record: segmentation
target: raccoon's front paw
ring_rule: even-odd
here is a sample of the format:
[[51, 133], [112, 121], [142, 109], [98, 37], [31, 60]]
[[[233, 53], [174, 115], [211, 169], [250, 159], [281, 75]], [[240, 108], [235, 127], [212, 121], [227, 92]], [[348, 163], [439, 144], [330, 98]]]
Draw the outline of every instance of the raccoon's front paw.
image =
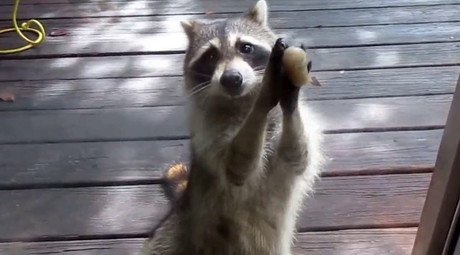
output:
[[308, 60], [306, 52], [303, 46], [299, 47], [288, 47], [284, 52], [282, 60], [283, 68], [283, 78], [281, 91], [280, 96], [280, 105], [282, 109], [284, 114], [290, 114], [294, 112], [297, 107], [300, 87], [307, 84], [309, 81], [309, 74], [311, 67], [311, 61]]
[[273, 70], [276, 71], [280, 71], [281, 65], [281, 61], [284, 55], [286, 49], [290, 48], [283, 38], [278, 38], [276, 41], [274, 46], [273, 46], [270, 58], [270, 64], [275, 65], [276, 65], [278, 70]]
[[258, 103], [259, 109], [263, 109], [269, 111], [278, 104], [280, 97], [281, 89], [280, 84], [283, 80], [282, 69], [282, 61], [285, 49], [289, 47], [288, 46], [281, 37], [276, 42], [272, 49], [269, 61], [266, 68], [263, 80], [263, 87], [258, 99]]

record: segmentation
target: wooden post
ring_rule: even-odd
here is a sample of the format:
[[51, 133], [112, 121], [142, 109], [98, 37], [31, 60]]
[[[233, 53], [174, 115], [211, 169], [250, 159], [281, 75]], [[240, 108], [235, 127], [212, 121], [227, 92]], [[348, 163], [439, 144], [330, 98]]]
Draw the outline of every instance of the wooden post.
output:
[[449, 240], [450, 230], [455, 218], [455, 214], [460, 197], [460, 76], [450, 110], [438, 153], [434, 171], [427, 197], [422, 214], [420, 223], [412, 253], [412, 255], [438, 255], [445, 254], [449, 246]]

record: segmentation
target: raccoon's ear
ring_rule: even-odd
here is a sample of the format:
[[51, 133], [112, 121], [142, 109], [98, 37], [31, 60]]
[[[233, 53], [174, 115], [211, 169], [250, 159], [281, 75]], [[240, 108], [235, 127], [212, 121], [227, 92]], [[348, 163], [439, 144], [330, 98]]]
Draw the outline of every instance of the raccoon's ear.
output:
[[196, 21], [181, 21], [181, 27], [182, 25], [184, 31], [189, 39], [190, 40], [197, 32], [201, 27], [202, 24], [200, 22]]
[[265, 0], [259, 0], [254, 7], [250, 9], [246, 16], [246, 18], [247, 18], [261, 25], [265, 25], [267, 24], [268, 14], [268, 9], [267, 4]]

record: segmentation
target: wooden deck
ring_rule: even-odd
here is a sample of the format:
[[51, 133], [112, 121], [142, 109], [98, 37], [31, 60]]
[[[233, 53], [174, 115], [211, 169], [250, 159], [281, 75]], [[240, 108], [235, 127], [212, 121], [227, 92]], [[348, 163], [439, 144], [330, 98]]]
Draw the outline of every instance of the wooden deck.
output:
[[[24, 0], [20, 10], [22, 18], [40, 18], [53, 35], [44, 45], [21, 54], [0, 56], [0, 92], [8, 91], [16, 95], [15, 103], [0, 103], [0, 255], [42, 254], [87, 255], [114, 255], [137, 254], [147, 233], [167, 211], [168, 203], [159, 185], [162, 171], [173, 162], [188, 162], [188, 137], [183, 108], [181, 65], [186, 41], [179, 24], [180, 20], [198, 18], [220, 18], [245, 10], [255, 2], [247, 0], [218, 1], [212, 0], [143, 0], [121, 1]], [[269, 1], [272, 10], [270, 22], [278, 33], [309, 46], [313, 59], [313, 70], [324, 87], [307, 89], [303, 95], [325, 119], [325, 147], [330, 162], [316, 191], [299, 218], [295, 253], [318, 255], [409, 255], [412, 246], [445, 121], [460, 68], [460, 0], [365, 0], [353, 1], [331, 0], [290, 0], [286, 1]], [[13, 1], [0, 1], [0, 27], [8, 27]], [[0, 46], [5, 49], [20, 42], [11, 35], [0, 37]]]

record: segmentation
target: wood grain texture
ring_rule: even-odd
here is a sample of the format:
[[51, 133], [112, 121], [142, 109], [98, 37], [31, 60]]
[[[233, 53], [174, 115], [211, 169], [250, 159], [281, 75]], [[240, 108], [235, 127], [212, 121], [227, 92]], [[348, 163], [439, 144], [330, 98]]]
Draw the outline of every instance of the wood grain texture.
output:
[[[418, 224], [429, 183], [431, 174], [404, 174], [398, 175], [352, 176], [323, 178], [318, 184], [312, 197], [307, 201], [305, 206], [300, 214], [297, 225], [299, 229], [305, 231], [324, 230], [342, 228], [359, 228], [363, 226], [377, 225], [381, 227], [388, 227], [401, 224], [406, 225], [414, 225]], [[368, 210], [372, 210], [372, 215], [368, 215]]]
[[151, 230], [167, 213], [169, 205], [167, 199], [163, 194], [160, 185], [137, 185], [133, 186], [99, 187], [63, 189], [26, 190], [0, 191], [0, 196], [2, 200], [2, 206], [0, 207], [1, 239], [28, 239], [58, 237], [81, 237], [87, 235], [122, 235], [137, 234]]
[[[237, 0], [239, 1], [219, 1], [207, 0], [198, 2], [191, 0], [178, 2], [171, 0], [166, 0], [124, 1], [105, 1], [101, 2], [91, 1], [46, 0], [40, 1], [30, 2], [21, 6], [21, 14], [23, 18], [46, 18], [69, 17], [89, 17], [112, 16], [145, 15], [156, 15], [194, 13], [239, 12], [245, 11], [257, 1]], [[351, 2], [336, 0], [330, 0], [326, 1], [316, 0], [307, 2], [300, 0], [291, 0], [288, 2], [281, 2], [272, 0], [267, 2], [271, 11], [323, 10], [328, 9], [359, 8], [405, 6], [423, 6], [459, 4], [458, 0], [438, 0], [434, 1], [418, 0], [407, 0], [403, 1], [393, 0], [389, 0], [384, 2], [376, 0], [362, 0]], [[10, 13], [10, 5], [0, 8], [0, 19], [6, 19]]]
[[47, 111], [20, 112], [2, 112], [0, 117], [4, 122], [0, 129], [0, 142], [42, 142], [75, 141], [81, 140], [94, 141], [117, 140], [133, 140], [156, 139], [164, 137], [179, 137], [188, 135], [188, 131], [185, 111], [183, 107], [157, 107], [151, 108], [110, 109]]
[[423, 168], [433, 168], [442, 133], [442, 130], [431, 130], [427, 131], [408, 131], [386, 132], [339, 134], [324, 135], [325, 153], [328, 160], [325, 174], [330, 175], [359, 174], [364, 174], [384, 172], [390, 172], [397, 173], [403, 170], [415, 170]]
[[[125, 108], [45, 111], [8, 111], [0, 112], [0, 117], [3, 123], [0, 127], [0, 143], [32, 143], [55, 142], [126, 140], [178, 139], [188, 136], [188, 130], [186, 110], [183, 106], [166, 106], [164, 107]], [[452, 95], [437, 95], [433, 96], [393, 97], [389, 98], [313, 101], [309, 103], [311, 109], [321, 117], [321, 123], [325, 132], [336, 133], [376, 129], [385, 129], [416, 128], [422, 126], [431, 126], [442, 127], [445, 122]]]
[[[363, 255], [373, 255], [377, 254], [396, 255], [409, 255], [415, 234], [417, 228], [391, 228], [389, 229], [351, 230], [316, 232], [306, 232], [298, 234], [294, 247], [294, 255], [301, 255], [307, 254], [311, 255], [354, 255], [358, 254]], [[52, 254], [67, 255], [137, 255], [143, 244], [144, 239], [140, 238], [133, 238], [131, 239], [107, 240], [70, 241], [27, 243], [6, 243], [0, 244], [0, 253], [10, 255], [21, 255], [25, 254], [32, 255]]]
[[[0, 83], [0, 91], [9, 91], [15, 95], [16, 100], [14, 104], [4, 104], [0, 105], [0, 111], [9, 110], [58, 109], [112, 108], [113, 107], [140, 107], [174, 105], [181, 105], [187, 100], [183, 91], [183, 81], [182, 77], [150, 77], [146, 78], [97, 79], [71, 80], [48, 80], [28, 81], [8, 82]], [[450, 72], [446, 70], [447, 71], [438, 78], [450, 80]], [[445, 88], [448, 86], [441, 86], [440, 87]]]
[[[171, 141], [102, 142], [88, 143], [10, 145], [0, 145], [0, 189], [24, 187], [32, 187], [90, 185], [137, 183], [159, 181], [165, 171], [170, 165], [180, 162], [189, 163], [189, 140], [184, 140]], [[325, 135], [324, 148], [327, 160], [323, 175], [348, 175], [410, 172], [433, 167], [442, 130], [431, 130], [429, 131], [408, 131], [341, 134]]]
[[189, 140], [178, 140], [176, 141], [153, 141], [119, 142], [76, 143], [62, 144], [5, 145], [0, 146], [0, 168], [0, 187], [24, 187], [38, 185], [46, 186], [47, 184], [58, 185], [82, 185], [121, 184], [119, 183], [159, 180], [170, 165], [180, 162], [189, 162]]
[[374, 255], [378, 254], [393, 255], [410, 255], [415, 236], [416, 228], [392, 228], [388, 229], [368, 229], [335, 231], [319, 232], [308, 232], [297, 235], [297, 239], [294, 250], [294, 254], [329, 255]]
[[[0, 191], [0, 197], [3, 202], [0, 208], [0, 234], [2, 241], [13, 240], [44, 240], [56, 237], [74, 237], [111, 235], [146, 234], [165, 212], [167, 207], [165, 198], [160, 191], [158, 185], [138, 185], [133, 186], [101, 187]], [[383, 226], [403, 224], [417, 224], [421, 210], [431, 174], [399, 174], [399, 175], [336, 177], [323, 178], [318, 184], [314, 196], [308, 200], [307, 205], [301, 213], [297, 228], [307, 231], [316, 229], [339, 228], [362, 225], [373, 226]], [[59, 218], [59, 224], [55, 223]]]
[[[172, 105], [182, 105], [186, 100], [183, 90], [183, 79], [179, 77], [149, 77], [145, 78], [94, 79], [74, 80], [48, 80], [5, 82], [0, 82], [0, 91], [8, 91], [15, 95], [16, 100], [14, 104], [0, 104], [0, 111], [10, 110], [69, 109], [161, 106]], [[447, 94], [454, 92], [454, 85], [459, 67], [432, 67], [428, 73], [426, 68], [388, 69], [339, 72], [323, 72], [314, 74], [322, 84], [322, 87], [308, 87], [302, 90], [302, 98], [313, 100], [347, 99], [354, 98], [398, 96]]]
[[[137, 52], [146, 52], [151, 53], [169, 51], [183, 51], [188, 44], [186, 36], [182, 31], [161, 33], [151, 32], [149, 21], [139, 22], [133, 22], [121, 20], [116, 22], [108, 20], [101, 21], [93, 19], [91, 24], [86, 23], [78, 24], [80, 20], [75, 21], [74, 28], [65, 28], [67, 35], [56, 37], [49, 37], [45, 44], [31, 51], [26, 51], [15, 56], [49, 56], [88, 54], [115, 54]], [[374, 45], [443, 42], [458, 42], [460, 38], [460, 22], [452, 23], [432, 23], [428, 24], [396, 25], [322, 28], [288, 29], [275, 30], [278, 35], [289, 39], [292, 44], [303, 44], [308, 47], [320, 48], [329, 47], [361, 46]], [[22, 42], [17, 36], [2, 40], [3, 48], [12, 48]], [[56, 20], [44, 20], [45, 26], [52, 28], [51, 24], [45, 24], [50, 21], [56, 22]]]
[[395, 127], [406, 128], [424, 126], [442, 126], [445, 121], [448, 111], [448, 106], [452, 99], [452, 95], [442, 95], [438, 96], [408, 97], [374, 98], [341, 100], [319, 101], [313, 101], [308, 103], [314, 112], [318, 112], [323, 126], [326, 132], [340, 132], [341, 130], [387, 128]]
[[[35, 59], [2, 61], [0, 72], [0, 81], [52, 79], [112, 78], [118, 78], [175, 75], [182, 75], [183, 54], [170, 54], [166, 55], [113, 56], [101, 57], [70, 57], [55, 59]], [[460, 65], [460, 43], [443, 43], [365, 47], [318, 49], [310, 50], [309, 53], [313, 62], [313, 71], [367, 69], [441, 65]], [[19, 68], [24, 71], [18, 73]]]
[[[185, 39], [177, 22], [184, 19], [224, 17], [231, 13], [244, 11], [255, 2], [246, 0], [226, 1], [205, 0], [201, 1], [149, 0], [123, 1], [29, 0], [21, 5], [20, 16], [45, 20], [48, 31], [61, 30], [66, 35], [50, 37], [44, 46], [21, 54], [0, 57], [0, 90], [12, 91], [17, 97], [17, 103], [0, 105], [0, 254], [56, 254], [73, 255], [136, 254], [143, 238], [165, 214], [169, 205], [159, 184], [162, 171], [171, 163], [187, 161], [189, 144], [181, 90], [181, 72]], [[328, 163], [324, 176], [301, 212], [297, 227], [304, 232], [299, 234], [295, 254], [337, 255], [374, 254], [397, 255], [409, 254], [431, 176], [431, 171], [442, 131], [453, 92], [452, 82], [460, 64], [459, 0], [363, 0], [353, 1], [331, 0], [302, 0], [276, 1], [270, 0], [272, 25], [286, 36], [315, 48], [310, 50], [316, 76], [325, 87], [305, 90], [301, 100], [312, 99], [312, 109], [324, 117], [326, 130], [325, 141]], [[0, 28], [10, 19], [12, 1], [0, 1]], [[11, 46], [16, 41], [2, 37], [2, 46]], [[406, 131], [376, 132], [389, 129]], [[41, 241], [23, 243], [13, 241]]]
[[[399, 24], [439, 22], [451, 22], [460, 21], [457, 14], [460, 10], [460, 5], [453, 5], [445, 6], [423, 6], [407, 7], [353, 9], [296, 11], [279, 11], [270, 13], [269, 20], [271, 27], [279, 29], [294, 28], [304, 28], [358, 26]], [[67, 30], [71, 34], [76, 33], [84, 35], [95, 35], [94, 29], [102, 25], [117, 29], [117, 32], [124, 33], [139, 32], [142, 34], [148, 33], [169, 32], [182, 32], [183, 30], [179, 21], [184, 20], [210, 20], [227, 18], [236, 14], [207, 13], [207, 14], [176, 15], [172, 16], [165, 15], [149, 16], [128, 16], [85, 18], [73, 18], [43, 19], [42, 21], [48, 29], [62, 29]], [[10, 25], [10, 20], [0, 21], [0, 27]], [[27, 5], [28, 2], [22, 2], [21, 5]], [[101, 34], [107, 32], [98, 30]]]

